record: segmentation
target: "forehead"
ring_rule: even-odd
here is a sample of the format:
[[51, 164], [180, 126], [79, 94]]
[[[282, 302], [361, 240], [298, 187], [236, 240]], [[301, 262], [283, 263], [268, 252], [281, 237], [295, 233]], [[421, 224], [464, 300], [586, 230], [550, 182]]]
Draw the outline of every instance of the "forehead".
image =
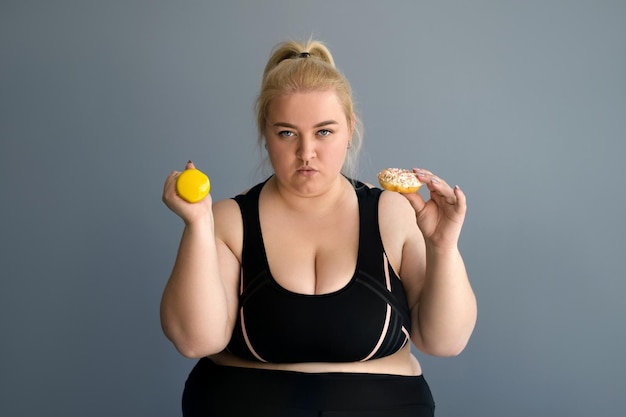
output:
[[345, 121], [344, 109], [339, 100], [337, 94], [333, 91], [312, 91], [308, 92], [299, 92], [280, 95], [272, 99], [268, 106], [268, 120], [270, 123], [279, 121], [305, 125], [308, 124], [314, 124], [322, 120], [328, 120]]

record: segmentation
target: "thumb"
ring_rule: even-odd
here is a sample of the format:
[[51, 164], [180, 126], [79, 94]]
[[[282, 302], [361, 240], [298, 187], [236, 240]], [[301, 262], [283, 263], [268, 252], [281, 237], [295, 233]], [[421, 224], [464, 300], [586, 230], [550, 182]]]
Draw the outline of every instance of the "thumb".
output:
[[186, 170], [191, 169], [195, 169], [195, 165], [194, 164], [190, 159], [187, 163], [185, 168]]
[[410, 193], [406, 194], [402, 193], [402, 194], [410, 203], [416, 212], [420, 212], [424, 207], [426, 204], [423, 198], [420, 194], [416, 192], [417, 193]]

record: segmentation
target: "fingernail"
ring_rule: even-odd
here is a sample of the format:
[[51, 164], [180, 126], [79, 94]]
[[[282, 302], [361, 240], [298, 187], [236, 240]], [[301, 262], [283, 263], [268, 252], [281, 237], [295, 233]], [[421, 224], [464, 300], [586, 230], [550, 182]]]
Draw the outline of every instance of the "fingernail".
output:
[[189, 159], [187, 163], [188, 163], [188, 164], [193, 162], [190, 160]]

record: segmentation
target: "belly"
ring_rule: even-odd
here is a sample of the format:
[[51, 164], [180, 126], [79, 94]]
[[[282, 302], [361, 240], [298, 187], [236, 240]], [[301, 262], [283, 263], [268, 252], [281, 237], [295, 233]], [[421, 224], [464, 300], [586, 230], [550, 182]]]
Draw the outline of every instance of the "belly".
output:
[[338, 363], [318, 362], [294, 363], [269, 363], [246, 360], [225, 351], [215, 355], [210, 357], [217, 365], [279, 370], [316, 373], [339, 372], [386, 374], [411, 376], [420, 375], [422, 372], [420, 364], [410, 350], [410, 343], [405, 347], [391, 355], [381, 358], [360, 362], [342, 362]]

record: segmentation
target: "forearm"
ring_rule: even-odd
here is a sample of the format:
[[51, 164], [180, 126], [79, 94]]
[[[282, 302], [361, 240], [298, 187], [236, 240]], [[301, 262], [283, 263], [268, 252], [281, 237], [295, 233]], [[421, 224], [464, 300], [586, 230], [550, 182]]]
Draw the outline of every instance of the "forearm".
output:
[[217, 250], [213, 228], [213, 218], [209, 217], [193, 224], [186, 225], [182, 235], [177, 256], [173, 270], [164, 291], [161, 304], [161, 322], [165, 334], [183, 355], [193, 357], [202, 356], [222, 349], [227, 340], [227, 321], [228, 316], [227, 299], [223, 283], [220, 277]]
[[476, 299], [470, 284], [462, 257], [457, 248], [441, 250], [426, 245], [426, 258], [427, 264], [425, 281], [418, 305], [413, 308], [413, 331], [416, 336], [418, 347], [425, 352], [437, 356], [453, 356], [458, 354], [464, 349], [473, 331], [477, 314]]

